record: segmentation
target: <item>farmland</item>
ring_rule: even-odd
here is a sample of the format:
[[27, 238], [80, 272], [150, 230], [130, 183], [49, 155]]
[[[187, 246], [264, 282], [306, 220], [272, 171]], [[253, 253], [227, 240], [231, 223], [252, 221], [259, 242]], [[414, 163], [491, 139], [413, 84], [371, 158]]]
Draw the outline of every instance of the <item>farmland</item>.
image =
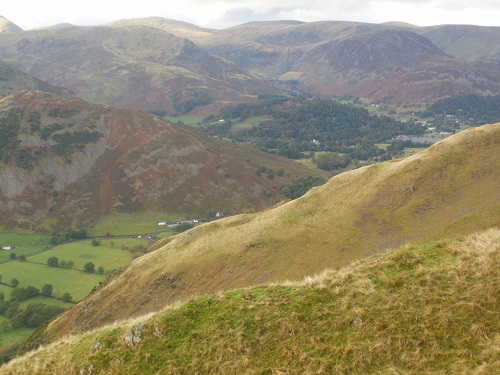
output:
[[[67, 309], [83, 299], [97, 286], [104, 281], [109, 273], [126, 265], [134, 258], [144, 253], [151, 242], [144, 238], [121, 237], [123, 238], [88, 239], [61, 244], [50, 248], [50, 236], [24, 234], [2, 233], [0, 237], [1, 242], [12, 246], [12, 250], [2, 251], [1, 256], [0, 272], [1, 278], [0, 291], [4, 296], [5, 301], [11, 300], [11, 293], [16, 288], [12, 285], [13, 279], [17, 279], [19, 288], [34, 287], [41, 291], [44, 285], [48, 284], [52, 286], [51, 296], [38, 295], [19, 302], [19, 310], [26, 310], [30, 304], [44, 304]], [[12, 327], [7, 316], [0, 315], [0, 347], [5, 348], [25, 340], [35, 329], [27, 327]], [[85, 265], [90, 262], [94, 265], [94, 272], [84, 272]], [[57, 258], [57, 267], [47, 265], [49, 258]], [[135, 227], [129, 222], [124, 225], [116, 226], [121, 230], [125, 227]], [[63, 301], [64, 297], [69, 295], [72, 301]], [[17, 256], [15, 260], [10, 259], [11, 252]], [[140, 219], [138, 227], [142, 229]]]

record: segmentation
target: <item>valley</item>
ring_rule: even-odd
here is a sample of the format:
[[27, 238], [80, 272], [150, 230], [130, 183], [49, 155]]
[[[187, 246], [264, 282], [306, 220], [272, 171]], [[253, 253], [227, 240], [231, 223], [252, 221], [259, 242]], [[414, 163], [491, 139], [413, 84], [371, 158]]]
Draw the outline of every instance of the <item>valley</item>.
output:
[[493, 373], [500, 372], [498, 282], [500, 239], [500, 28], [469, 25], [416, 26], [392, 21], [381, 24], [346, 21], [256, 21], [216, 30], [161, 17], [125, 19], [93, 26], [78, 26], [67, 23], [25, 31], [0, 15], [0, 313], [0, 373], [5, 374], [270, 373], [274, 374], [443, 373]]

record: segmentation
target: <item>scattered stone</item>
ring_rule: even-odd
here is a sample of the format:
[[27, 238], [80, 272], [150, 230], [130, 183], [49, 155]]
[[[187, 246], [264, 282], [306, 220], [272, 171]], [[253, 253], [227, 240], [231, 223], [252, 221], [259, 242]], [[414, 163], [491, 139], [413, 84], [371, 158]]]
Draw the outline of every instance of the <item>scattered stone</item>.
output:
[[156, 324], [153, 331], [153, 334], [155, 337], [162, 338], [163, 336], [158, 326]]
[[87, 369], [85, 368], [80, 369], [80, 375], [92, 375], [94, 374], [93, 370], [93, 366], [94, 365], [90, 364]]
[[136, 346], [138, 344], [142, 341], [142, 332], [145, 326], [144, 323], [139, 323], [135, 325], [134, 325], [131, 330], [127, 333], [124, 339], [127, 346], [132, 347]]
[[92, 346], [91, 350], [91, 354], [94, 354], [98, 352], [100, 348], [104, 348], [104, 343], [102, 343], [99, 341], [98, 341]]
[[358, 317], [356, 317], [352, 323], [352, 327], [355, 328], [356, 328], [360, 327], [363, 323], [362, 319]]

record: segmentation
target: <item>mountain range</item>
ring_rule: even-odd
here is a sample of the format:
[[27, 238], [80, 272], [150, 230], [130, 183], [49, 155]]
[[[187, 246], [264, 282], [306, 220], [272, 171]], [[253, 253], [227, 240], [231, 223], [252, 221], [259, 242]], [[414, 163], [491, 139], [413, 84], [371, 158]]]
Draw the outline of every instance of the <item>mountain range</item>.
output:
[[253, 22], [220, 30], [203, 28], [184, 22], [154, 17], [118, 21], [103, 25], [82, 27], [65, 24], [30, 31], [1, 33], [0, 38], [0, 58], [39, 78], [74, 91], [79, 96], [91, 102], [172, 113], [196, 109], [202, 114], [228, 104], [250, 100], [260, 95], [274, 94], [281, 90], [301, 95], [328, 96], [358, 96], [372, 101], [415, 102], [430, 103], [446, 97], [469, 94], [498, 95], [500, 91], [500, 27], [459, 26], [449, 25], [421, 27], [397, 23], [375, 24], [335, 21], [312, 22], [284, 21]]

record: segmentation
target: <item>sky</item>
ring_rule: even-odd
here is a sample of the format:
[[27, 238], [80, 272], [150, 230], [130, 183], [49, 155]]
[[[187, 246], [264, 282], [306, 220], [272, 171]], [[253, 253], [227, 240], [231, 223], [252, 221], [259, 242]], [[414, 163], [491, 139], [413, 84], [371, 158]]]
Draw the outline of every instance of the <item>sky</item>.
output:
[[251, 21], [286, 20], [296, 20], [308, 22], [329, 20], [377, 23], [392, 21], [399, 21], [421, 26], [448, 24], [469, 24], [487, 26], [500, 26], [500, 0], [494, 0], [224, 0], [142, 0], [138, 1], [120, 0], [90, 0], [74, 2], [66, 0], [27, 0], [23, 1], [7, 0], [0, 6], [1, 15], [25, 30], [62, 23], [71, 23], [77, 25], [96, 25], [120, 19], [158, 16], [188, 22], [204, 27], [219, 29]]

